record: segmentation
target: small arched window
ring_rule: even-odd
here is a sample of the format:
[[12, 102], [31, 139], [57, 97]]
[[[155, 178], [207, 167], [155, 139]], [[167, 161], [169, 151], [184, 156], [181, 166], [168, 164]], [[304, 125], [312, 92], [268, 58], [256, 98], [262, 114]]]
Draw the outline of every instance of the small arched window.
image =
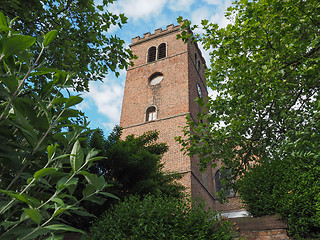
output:
[[152, 121], [156, 120], [156, 108], [153, 106], [152, 106], [148, 108], [146, 112], [146, 121]]
[[148, 56], [147, 60], [148, 64], [150, 62], [154, 62], [156, 59], [156, 48], [157, 47], [153, 46], [149, 48], [148, 52]]
[[160, 83], [163, 79], [163, 74], [159, 72], [155, 72], [157, 73], [152, 74], [149, 79], [149, 84], [151, 85], [155, 85]]
[[158, 59], [162, 59], [166, 57], [166, 43], [161, 43], [158, 48]]

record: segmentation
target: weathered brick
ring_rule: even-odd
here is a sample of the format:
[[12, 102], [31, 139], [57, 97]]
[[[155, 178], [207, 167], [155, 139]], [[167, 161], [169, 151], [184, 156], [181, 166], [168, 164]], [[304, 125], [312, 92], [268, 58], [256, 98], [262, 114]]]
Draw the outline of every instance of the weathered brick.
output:
[[[149, 33], [144, 34], [143, 38], [137, 37], [132, 39], [131, 49], [138, 58], [134, 60], [134, 66], [129, 68], [127, 74], [121, 115], [120, 126], [124, 128], [123, 133], [123, 138], [130, 134], [140, 135], [147, 131], [156, 129], [160, 132], [159, 137], [159, 142], [166, 142], [169, 147], [169, 151], [163, 156], [164, 170], [170, 172], [179, 172], [185, 174], [180, 182], [184, 185], [191, 194], [193, 199], [200, 197], [206, 200], [208, 207], [220, 210], [240, 209], [239, 198], [231, 199], [230, 204], [222, 205], [215, 201], [215, 191], [214, 176], [216, 169], [209, 168], [204, 174], [200, 172], [198, 164], [198, 158], [185, 155], [180, 151], [181, 147], [174, 139], [177, 136], [182, 136], [182, 127], [186, 126], [186, 115], [190, 114], [193, 119], [197, 120], [197, 114], [200, 110], [199, 105], [193, 100], [198, 97], [197, 82], [202, 90], [203, 97], [208, 97], [205, 78], [205, 62], [197, 45], [190, 41], [186, 44], [181, 40], [177, 40], [176, 36], [180, 31], [180, 26], [169, 25], [166, 30], [158, 29], [153, 34]], [[157, 47], [162, 43], [166, 43], [167, 47], [167, 53], [166, 57], [151, 63], [147, 63], [148, 49], [153, 46]], [[151, 106], [155, 106], [157, 110], [157, 120], [146, 122], [146, 110]], [[158, 84], [153, 86], [149, 84], [149, 77], [156, 72], [163, 73], [163, 80]]]

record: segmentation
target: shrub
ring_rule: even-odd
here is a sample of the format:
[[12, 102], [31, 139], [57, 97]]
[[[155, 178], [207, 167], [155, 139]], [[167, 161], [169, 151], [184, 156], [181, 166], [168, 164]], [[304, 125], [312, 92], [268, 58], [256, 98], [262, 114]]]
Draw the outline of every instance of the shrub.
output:
[[91, 239], [105, 240], [110, 239], [114, 240], [121, 239], [211, 239], [216, 239], [223, 240], [232, 239], [231, 232], [231, 225], [227, 222], [218, 221], [218, 215], [204, 210], [202, 205], [190, 207], [190, 202], [166, 197], [157, 197], [149, 195], [141, 200], [137, 197], [133, 196], [114, 206], [104, 214], [102, 218], [94, 224], [91, 229]]
[[305, 127], [304, 131], [290, 132], [288, 134], [289, 138], [280, 145], [279, 159], [265, 159], [251, 169], [238, 181], [238, 185], [241, 198], [243, 199], [249, 210], [254, 216], [276, 213], [280, 214], [287, 223], [289, 228], [287, 231], [297, 239], [308, 237], [320, 237], [320, 200], [319, 196], [320, 188], [320, 166], [319, 162], [320, 158], [320, 135], [318, 130], [320, 125], [319, 116], [317, 113], [310, 125]]

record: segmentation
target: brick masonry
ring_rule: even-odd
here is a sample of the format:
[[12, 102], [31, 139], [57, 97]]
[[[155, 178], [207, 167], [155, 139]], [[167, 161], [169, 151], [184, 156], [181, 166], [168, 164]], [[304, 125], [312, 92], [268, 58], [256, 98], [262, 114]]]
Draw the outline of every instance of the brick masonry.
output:
[[287, 226], [277, 215], [269, 215], [267, 216], [251, 218], [243, 218], [231, 219], [233, 222], [234, 229], [238, 236], [234, 239], [239, 240], [243, 239], [250, 240], [288, 240], [292, 239], [288, 237], [286, 232]]
[[[210, 208], [221, 210], [231, 210], [240, 208], [240, 204], [237, 198], [231, 199], [230, 204], [221, 205], [215, 200], [215, 190], [214, 175], [217, 169], [213, 169], [209, 168], [205, 173], [200, 173], [198, 165], [198, 159], [195, 157], [191, 158], [180, 151], [181, 147], [174, 139], [177, 136], [182, 136], [182, 127], [186, 126], [186, 117], [189, 113], [196, 122], [197, 114], [200, 110], [198, 104], [193, 100], [198, 96], [197, 83], [201, 88], [203, 97], [208, 97], [205, 78], [205, 61], [197, 45], [190, 41], [186, 44], [181, 40], [177, 40], [176, 36], [180, 31], [180, 26], [169, 25], [165, 30], [157, 29], [153, 34], [149, 33], [144, 34], [143, 38], [137, 37], [132, 39], [131, 49], [138, 58], [134, 60], [134, 66], [129, 68], [127, 72], [121, 115], [120, 126], [123, 127], [123, 138], [130, 134], [140, 135], [147, 131], [154, 130], [159, 130], [159, 142], [165, 142], [169, 145], [169, 150], [163, 157], [163, 161], [165, 166], [164, 170], [168, 172], [179, 172], [185, 174], [181, 182], [187, 188], [187, 192], [191, 193], [193, 199], [201, 198], [205, 200]], [[167, 53], [165, 58], [147, 64], [148, 48], [155, 46], [156, 48], [162, 43], [166, 43], [166, 49]], [[146, 110], [151, 106], [156, 107], [157, 113], [157, 120], [146, 122]], [[156, 72], [163, 74], [163, 79], [158, 85], [149, 85], [149, 77]]]

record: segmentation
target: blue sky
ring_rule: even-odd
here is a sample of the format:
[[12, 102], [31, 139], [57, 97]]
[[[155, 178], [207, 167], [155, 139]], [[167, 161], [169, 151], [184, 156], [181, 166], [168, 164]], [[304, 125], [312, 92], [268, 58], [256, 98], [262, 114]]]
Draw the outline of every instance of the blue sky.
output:
[[[112, 28], [109, 34], [115, 34], [124, 40], [128, 46], [131, 42], [131, 39], [137, 36], [142, 37], [144, 33], [150, 32], [153, 33], [155, 29], [161, 28], [165, 29], [167, 25], [172, 24], [177, 25], [177, 17], [181, 16], [185, 19], [191, 20], [193, 24], [200, 24], [201, 19], [207, 19], [217, 24], [221, 27], [225, 27], [229, 22], [224, 16], [225, 9], [231, 5], [231, 0], [117, 0], [114, 4], [110, 5], [108, 10], [114, 13], [124, 13], [128, 18], [128, 23], [124, 25], [122, 29], [116, 28]], [[125, 83], [126, 71], [121, 71], [118, 78], [110, 74], [105, 77], [104, 82], [90, 82], [90, 92], [81, 95], [84, 99], [78, 108], [82, 110], [88, 118], [91, 128], [101, 128], [107, 136], [116, 124], [119, 124], [124, 87]], [[202, 52], [208, 63], [208, 53]]]

